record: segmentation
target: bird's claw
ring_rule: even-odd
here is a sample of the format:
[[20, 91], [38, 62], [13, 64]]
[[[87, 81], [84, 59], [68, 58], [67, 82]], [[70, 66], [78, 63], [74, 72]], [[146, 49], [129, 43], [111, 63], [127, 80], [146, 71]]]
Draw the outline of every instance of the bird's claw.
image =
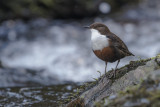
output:
[[115, 79], [116, 77], [116, 71], [113, 71], [115, 72], [110, 73], [108, 77], [110, 79]]

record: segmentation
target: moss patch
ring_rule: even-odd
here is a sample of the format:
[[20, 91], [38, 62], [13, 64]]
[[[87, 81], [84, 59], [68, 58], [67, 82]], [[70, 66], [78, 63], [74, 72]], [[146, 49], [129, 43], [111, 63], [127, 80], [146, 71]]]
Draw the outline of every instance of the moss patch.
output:
[[66, 107], [84, 107], [85, 106], [84, 103], [83, 99], [79, 98], [77, 98], [77, 99], [68, 104]]
[[[155, 59], [155, 57], [147, 59], [145, 59], [141, 60], [143, 59], [136, 61], [130, 61], [130, 63], [126, 65], [125, 66], [118, 69], [117, 68], [116, 77], [115, 79], [117, 79], [121, 77], [127, 73], [128, 72], [132, 70], [134, 70], [138, 67], [146, 64], [146, 62], [150, 61], [151, 59]], [[107, 76], [109, 76], [115, 71], [113, 69], [107, 72]], [[104, 75], [103, 74], [103, 76], [104, 76]], [[113, 80], [114, 80], [114, 79], [113, 78]]]

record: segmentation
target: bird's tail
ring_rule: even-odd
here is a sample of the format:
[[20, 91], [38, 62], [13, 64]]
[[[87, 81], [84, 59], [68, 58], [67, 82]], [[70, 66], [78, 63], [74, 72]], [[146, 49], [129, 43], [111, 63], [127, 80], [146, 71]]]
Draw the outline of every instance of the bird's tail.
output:
[[129, 56], [136, 56], [130, 52], [129, 53], [128, 52]]

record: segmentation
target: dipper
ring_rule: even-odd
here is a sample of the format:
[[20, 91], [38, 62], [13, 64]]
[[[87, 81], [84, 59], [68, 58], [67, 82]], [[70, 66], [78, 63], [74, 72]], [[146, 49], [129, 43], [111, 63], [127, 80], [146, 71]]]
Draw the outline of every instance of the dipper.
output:
[[84, 28], [89, 28], [91, 31], [91, 37], [92, 49], [95, 55], [102, 60], [105, 61], [105, 74], [106, 76], [107, 63], [110, 62], [114, 62], [118, 60], [117, 64], [113, 73], [109, 78], [116, 78], [116, 70], [118, 65], [120, 61], [120, 59], [121, 59], [127, 56], [134, 56], [128, 49], [124, 42], [117, 36], [109, 30], [109, 28], [105, 25], [101, 23], [94, 23], [89, 26], [88, 26]]

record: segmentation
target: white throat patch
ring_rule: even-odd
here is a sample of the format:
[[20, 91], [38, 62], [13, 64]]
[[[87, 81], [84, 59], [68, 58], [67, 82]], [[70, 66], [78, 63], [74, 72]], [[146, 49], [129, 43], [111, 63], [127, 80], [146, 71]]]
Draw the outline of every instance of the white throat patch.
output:
[[92, 49], [95, 50], [102, 50], [104, 48], [109, 46], [108, 38], [105, 36], [100, 34], [98, 30], [92, 29], [91, 30], [91, 35]]

